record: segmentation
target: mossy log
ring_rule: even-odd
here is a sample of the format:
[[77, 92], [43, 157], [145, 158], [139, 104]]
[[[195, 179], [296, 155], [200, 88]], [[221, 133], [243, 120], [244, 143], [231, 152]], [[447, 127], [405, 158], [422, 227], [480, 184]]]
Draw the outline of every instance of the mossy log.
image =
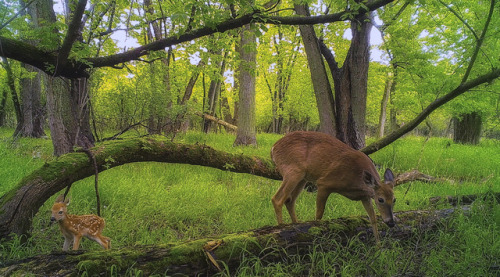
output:
[[[56, 252], [46, 255], [42, 255], [0, 265], [0, 276], [78, 276], [85, 272], [90, 276], [112, 275], [111, 272], [121, 275], [132, 269], [142, 271], [145, 277], [154, 274], [187, 276], [210, 275], [218, 271], [222, 264], [227, 265], [230, 271], [237, 267], [241, 260], [243, 255], [254, 255], [269, 262], [279, 257], [276, 251], [285, 250], [287, 254], [294, 253], [305, 253], [317, 239], [321, 239], [326, 237], [334, 239], [338, 242], [338, 247], [345, 247], [350, 239], [356, 236], [366, 243], [376, 245], [371, 230], [371, 226], [366, 215], [358, 217], [341, 218], [328, 221], [317, 221], [269, 227], [239, 233], [223, 235], [217, 237], [200, 239], [178, 244], [140, 246], [128, 248], [94, 251], [84, 251]], [[411, 237], [414, 232], [432, 231], [453, 213], [453, 209], [445, 210], [400, 212], [395, 215], [399, 220], [397, 227], [390, 229], [380, 225], [382, 238], [387, 237], [402, 239]]]
[[[273, 179], [281, 179], [271, 160], [238, 154], [231, 154], [223, 151], [219, 151], [205, 145], [190, 145], [174, 143], [163, 137], [150, 137], [118, 141], [110, 141], [91, 149], [96, 159], [97, 165], [100, 172], [110, 168], [128, 163], [151, 161], [173, 163], [181, 163], [206, 166], [234, 172], [247, 173]], [[26, 235], [31, 225], [32, 218], [47, 199], [74, 182], [93, 175], [95, 169], [84, 152], [74, 152], [59, 157], [55, 160], [46, 164], [21, 180], [15, 187], [0, 198], [0, 240], [7, 239], [11, 233]]]

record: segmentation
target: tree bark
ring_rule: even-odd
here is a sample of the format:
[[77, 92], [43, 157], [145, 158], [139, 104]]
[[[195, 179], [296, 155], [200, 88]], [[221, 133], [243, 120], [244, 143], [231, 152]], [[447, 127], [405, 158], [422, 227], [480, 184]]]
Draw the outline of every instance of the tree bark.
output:
[[[222, 83], [223, 83], [223, 76], [225, 69], [227, 53], [225, 50], [223, 55], [222, 50], [218, 50], [213, 53], [222, 57], [222, 61], [215, 61], [213, 62], [219, 70], [218, 75], [213, 77], [213, 79], [211, 80], [207, 96], [205, 109], [204, 113], [209, 115], [215, 118], [216, 112], [216, 108], [219, 101]], [[208, 133], [212, 130], [212, 122], [214, 121], [207, 120], [203, 117], [203, 132]]]
[[255, 75], [256, 65], [256, 36], [250, 24], [243, 27], [241, 31], [241, 39], [239, 48], [241, 61], [240, 61], [238, 77], [239, 79], [239, 89], [238, 128], [234, 145], [257, 145], [255, 125], [255, 93], [256, 79]]
[[[20, 135], [26, 137], [32, 137], [39, 138], [46, 135], [43, 128], [44, 122], [44, 118], [43, 109], [41, 103], [41, 79], [42, 71], [30, 65], [22, 63], [22, 67], [27, 71], [29, 75], [36, 75], [23, 78], [20, 80], [22, 109], [23, 117], [23, 123], [20, 130]], [[43, 18], [50, 18], [51, 14], [46, 14], [48, 6], [52, 3], [43, 1], [36, 1], [40, 3], [31, 3], [31, 5], [27, 7], [27, 11], [31, 18], [30, 25], [34, 28], [39, 28], [44, 25]], [[25, 0], [20, 0], [20, 2], [23, 7], [29, 3]], [[31, 44], [36, 45], [37, 41], [26, 41]]]
[[387, 105], [389, 101], [391, 93], [391, 89], [393, 86], [393, 79], [392, 74], [388, 74], [388, 75], [385, 86], [383, 97], [381, 103], [381, 109], [379, 119], [378, 133], [377, 137], [381, 138], [384, 135], [386, 122], [387, 114]]
[[6, 110], [5, 110], [8, 94], [8, 90], [6, 89], [2, 86], [3, 87], [0, 87], [1, 94], [0, 107], [0, 126], [4, 126], [6, 123], [5, 119], [6, 117]]
[[78, 146], [85, 148], [91, 148], [94, 144], [95, 140], [91, 131], [90, 124], [88, 85], [88, 80], [84, 78], [78, 79], [53, 78], [49, 76], [47, 88], [47, 107], [52, 140], [54, 148], [54, 155], [59, 156], [73, 151], [73, 147]]
[[351, 20], [351, 28], [352, 38], [348, 54], [341, 68], [338, 64], [334, 56], [322, 40], [320, 43], [320, 49], [328, 64], [334, 81], [335, 101], [336, 135], [337, 138], [355, 149], [359, 149], [365, 146], [365, 131], [366, 105], [369, 59], [369, 44], [370, 32], [372, 25], [370, 21], [371, 14], [359, 15], [355, 20]]
[[[307, 57], [311, 78], [313, 85], [318, 111], [319, 112], [320, 126], [319, 131], [335, 136], [336, 136], [336, 132], [335, 105], [332, 92], [318, 42], [313, 25], [300, 25], [299, 27], [305, 50]], [[297, 14], [304, 16], [310, 16], [309, 10], [307, 5], [294, 4], [294, 8]]]
[[[234, 274], [243, 256], [250, 254], [268, 262], [272, 262], [277, 258], [276, 253], [277, 249], [283, 249], [283, 254], [297, 253], [308, 254], [312, 246], [320, 237], [335, 237], [339, 247], [345, 246], [355, 235], [367, 244], [374, 244], [370, 224], [366, 216], [337, 219], [267, 227], [245, 232], [223, 235], [216, 238], [206, 238], [173, 245], [157, 245], [139, 246], [114, 250], [88, 252], [84, 251], [56, 252], [12, 262], [0, 267], [0, 273], [4, 276], [13, 276], [31, 274], [45, 276], [75, 276], [81, 274], [84, 270], [90, 276], [111, 275], [111, 269], [116, 274], [123, 275], [131, 269], [141, 270], [144, 275], [148, 275], [168, 273], [192, 276], [210, 275], [215, 274], [222, 263], [226, 264], [230, 274]], [[395, 213], [399, 228], [395, 228], [388, 231], [386, 226], [381, 226], [382, 236], [393, 237], [400, 240], [409, 239], [415, 235], [415, 229], [419, 232], [431, 232], [442, 226], [443, 222], [449, 219], [456, 209], [424, 211], [412, 211]]]
[[15, 82], [14, 77], [10, 63], [7, 58], [1, 57], [2, 61], [2, 65], [4, 68], [6, 72], [7, 81], [7, 85], [11, 93], [11, 98], [14, 106], [15, 114], [17, 122], [16, 127], [14, 132], [14, 136], [18, 135], [23, 125], [23, 115], [17, 91], [16, 90]]
[[454, 132], [453, 133], [453, 139], [455, 143], [467, 144], [471, 144], [475, 145], [479, 144], [479, 141], [481, 136], [482, 124], [482, 120], [481, 115], [477, 112], [470, 112], [472, 113], [462, 114], [458, 117], [455, 117], [452, 119]]
[[[234, 154], [218, 151], [203, 145], [187, 145], [171, 143], [167, 138], [160, 139], [138, 139], [119, 141], [110, 141], [92, 149], [98, 168], [100, 172], [113, 167], [132, 162], [155, 161], [160, 162], [181, 163], [208, 166], [233, 172], [247, 173], [273, 179], [280, 180], [281, 176], [277, 173], [271, 160]], [[0, 240], [8, 237], [10, 233], [23, 234], [27, 233], [31, 224], [32, 217], [49, 197], [76, 181], [94, 175], [94, 166], [90, 163], [86, 154], [78, 152], [60, 156], [57, 160], [50, 162], [26, 177], [15, 187], [0, 198]], [[111, 156], [113, 162], [109, 162]]]
[[42, 72], [35, 68], [29, 65], [24, 65], [24, 68], [30, 73], [37, 74], [33, 77], [21, 79], [21, 93], [22, 105], [23, 123], [20, 130], [20, 136], [29, 137], [39, 138], [46, 135], [43, 128], [44, 118], [41, 102], [41, 76]]

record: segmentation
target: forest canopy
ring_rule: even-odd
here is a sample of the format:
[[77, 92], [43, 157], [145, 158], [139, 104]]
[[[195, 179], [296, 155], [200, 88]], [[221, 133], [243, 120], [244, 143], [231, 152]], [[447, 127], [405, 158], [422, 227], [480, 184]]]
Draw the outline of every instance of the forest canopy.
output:
[[[67, 153], [74, 144], [85, 148], [106, 137], [106, 133], [144, 127], [148, 133], [171, 134], [187, 128], [200, 128], [207, 132], [221, 128], [198, 116], [203, 113], [237, 126], [240, 103], [240, 72], [247, 70], [253, 76], [255, 107], [242, 115], [255, 113], [252, 128], [258, 131], [279, 133], [301, 129], [318, 130], [333, 134], [355, 148], [364, 148], [364, 136], [383, 137], [397, 129], [404, 129], [384, 144], [416, 128], [421, 134], [450, 135], [460, 122], [474, 119], [483, 135], [499, 137], [499, 122], [498, 65], [498, 11], [497, 1], [472, 3], [468, 1], [396, 1], [388, 0], [366, 1], [224, 1], [220, 2], [176, 1], [59, 1], [25, 0], [1, 3], [0, 8], [3, 15], [0, 31], [1, 55], [5, 57], [1, 71], [0, 125], [14, 126], [21, 135], [34, 136], [41, 134], [26, 131], [26, 124], [52, 126], [61, 102], [65, 102], [72, 107], [74, 119], [61, 122], [68, 129], [73, 129], [69, 145], [55, 154]], [[322, 56], [318, 61], [324, 66], [315, 67], [308, 45], [319, 44]], [[253, 62], [241, 60], [246, 48], [257, 54]], [[241, 38], [249, 32], [254, 36], [243, 48]], [[70, 96], [67, 101], [53, 101], [59, 93]], [[326, 69], [322, 80], [314, 79], [321, 67]], [[30, 97], [35, 85], [42, 92]], [[317, 84], [322, 82], [328, 88], [323, 93]], [[57, 136], [57, 129], [51, 129], [52, 137]], [[368, 151], [375, 151], [383, 146], [379, 145]], [[307, 30], [299, 26], [314, 26]], [[444, 108], [436, 109], [450, 101]], [[305, 38], [313, 35], [313, 41]]]

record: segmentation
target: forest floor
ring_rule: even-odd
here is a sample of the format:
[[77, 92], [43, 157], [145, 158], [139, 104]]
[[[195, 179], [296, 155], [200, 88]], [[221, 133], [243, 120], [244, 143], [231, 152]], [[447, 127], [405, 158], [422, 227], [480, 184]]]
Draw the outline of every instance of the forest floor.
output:
[[[166, 245], [250, 230], [275, 225], [275, 217], [270, 199], [281, 182], [247, 174], [231, 173], [227, 171], [197, 166], [151, 162], [129, 164], [106, 170], [99, 175], [103, 214], [107, 224], [104, 234], [112, 239], [113, 249], [152, 245]], [[354, 236], [341, 245], [329, 236], [319, 237], [306, 247], [308, 251], [295, 253], [286, 249], [267, 249], [260, 254], [243, 254], [237, 267], [221, 265], [221, 275], [242, 276], [440, 276], [498, 276], [500, 272], [500, 206], [494, 198], [472, 202], [467, 212], [458, 212], [432, 232], [415, 230], [409, 238], [401, 239], [385, 236], [380, 248], [362, 236]], [[447, 209], [449, 203], [433, 204], [428, 199], [437, 196], [449, 196], [496, 193], [500, 192], [500, 142], [496, 140], [484, 140], [477, 146], [455, 144], [448, 138], [429, 138], [408, 136], [371, 155], [381, 172], [387, 167], [398, 173], [416, 169], [428, 175], [444, 178], [440, 183], [412, 182], [396, 187], [395, 194], [398, 200], [395, 211]], [[25, 176], [48, 161], [54, 160], [50, 139], [11, 139], [12, 129], [0, 128], [0, 195], [5, 194]], [[56, 196], [50, 198], [34, 217], [31, 235], [27, 240], [19, 238], [0, 244], [0, 265], [40, 254], [48, 254], [61, 249], [63, 240], [57, 227], [50, 224], [50, 210]], [[204, 134], [193, 131], [176, 137], [176, 142], [206, 144], [223, 151], [268, 157], [271, 146], [281, 136], [265, 134], [258, 135], [258, 147], [231, 147], [235, 136], [228, 134]], [[75, 214], [95, 213], [95, 197], [93, 177], [74, 183], [69, 194], [72, 202], [68, 210]], [[366, 215], [361, 204], [333, 194], [328, 201], [324, 221], [342, 217]], [[315, 193], [304, 192], [297, 201], [297, 212], [301, 222], [314, 219]], [[84, 239], [80, 248], [91, 252], [100, 249], [98, 244]], [[132, 267], [127, 269], [127, 275], [134, 276], [142, 274], [140, 269]], [[111, 265], [107, 275], [112, 275], [113, 270]]]

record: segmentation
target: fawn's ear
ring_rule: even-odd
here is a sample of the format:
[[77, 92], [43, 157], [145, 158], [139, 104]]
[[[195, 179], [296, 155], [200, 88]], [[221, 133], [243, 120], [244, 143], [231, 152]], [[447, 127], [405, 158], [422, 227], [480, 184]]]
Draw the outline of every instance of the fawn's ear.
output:
[[64, 195], [62, 194], [58, 196], [55, 201], [57, 203], [63, 203], [64, 201]]
[[70, 199], [69, 198], [64, 201], [64, 202], [67, 207], [70, 203]]

